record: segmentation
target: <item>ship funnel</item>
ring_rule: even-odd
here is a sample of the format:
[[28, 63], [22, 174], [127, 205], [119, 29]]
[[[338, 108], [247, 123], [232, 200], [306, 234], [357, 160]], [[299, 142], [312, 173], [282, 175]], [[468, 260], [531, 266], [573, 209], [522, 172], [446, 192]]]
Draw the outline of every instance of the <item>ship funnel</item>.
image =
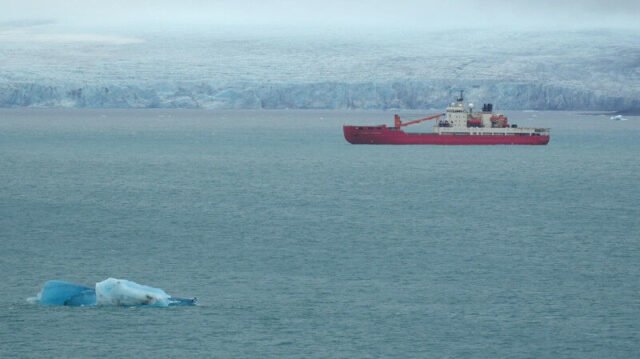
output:
[[483, 106], [482, 111], [485, 112], [492, 112], [492, 104], [488, 103], [490, 104], [483, 104]]

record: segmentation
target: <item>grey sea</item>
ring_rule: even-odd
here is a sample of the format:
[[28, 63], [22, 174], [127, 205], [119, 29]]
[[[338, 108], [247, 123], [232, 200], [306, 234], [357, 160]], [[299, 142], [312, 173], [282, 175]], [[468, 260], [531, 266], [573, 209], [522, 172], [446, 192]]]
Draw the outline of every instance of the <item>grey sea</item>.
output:
[[[612, 121], [609, 116], [565, 112], [510, 112], [510, 120], [522, 126], [552, 127], [552, 139], [548, 146], [353, 146], [344, 141], [341, 124], [379, 124], [392, 122], [393, 112], [296, 111], [82, 110], [5, 109], [0, 111], [0, 335], [0, 357], [85, 358], [89, 357], [340, 358], [633, 358], [640, 354], [640, 117], [629, 116], [627, 121]], [[160, 288], [175, 296], [198, 297], [200, 306], [164, 308], [84, 307], [46, 307], [27, 302], [48, 279], [60, 279], [91, 285], [112, 276]], [[415, 119], [430, 112], [404, 112], [400, 115]]]

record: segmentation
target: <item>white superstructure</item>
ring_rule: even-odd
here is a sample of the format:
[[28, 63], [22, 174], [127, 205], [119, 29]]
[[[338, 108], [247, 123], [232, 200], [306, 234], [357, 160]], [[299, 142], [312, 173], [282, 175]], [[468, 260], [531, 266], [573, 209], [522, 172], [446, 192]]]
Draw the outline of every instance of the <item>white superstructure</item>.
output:
[[465, 106], [461, 90], [460, 96], [457, 100], [449, 105], [446, 110], [446, 115], [444, 119], [439, 120], [433, 128], [433, 132], [438, 134], [465, 135], [497, 135], [548, 136], [549, 132], [549, 128], [519, 128], [515, 125], [509, 125], [507, 117], [502, 114], [492, 113], [493, 104], [484, 104], [481, 112], [473, 112], [473, 105]]

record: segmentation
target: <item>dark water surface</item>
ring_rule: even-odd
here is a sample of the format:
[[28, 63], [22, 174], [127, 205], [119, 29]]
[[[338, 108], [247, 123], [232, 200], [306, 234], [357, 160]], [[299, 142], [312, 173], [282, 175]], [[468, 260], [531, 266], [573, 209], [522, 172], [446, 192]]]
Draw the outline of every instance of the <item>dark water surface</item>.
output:
[[[393, 112], [118, 110], [1, 110], [0, 115], [0, 274], [0, 357], [238, 357], [261, 358], [304, 357], [333, 358], [631, 358], [640, 353], [640, 118], [612, 122], [607, 116], [590, 116], [573, 113], [510, 113], [511, 119], [521, 126], [553, 127], [549, 146], [436, 147], [432, 146], [355, 146], [345, 143], [340, 130], [343, 123], [391, 123]], [[27, 303], [46, 280], [57, 278], [91, 285], [108, 277], [124, 278], [161, 288], [176, 296], [198, 296], [201, 306], [164, 309], [95, 307], [91, 308], [43, 307]], [[403, 113], [416, 118], [424, 113]]]

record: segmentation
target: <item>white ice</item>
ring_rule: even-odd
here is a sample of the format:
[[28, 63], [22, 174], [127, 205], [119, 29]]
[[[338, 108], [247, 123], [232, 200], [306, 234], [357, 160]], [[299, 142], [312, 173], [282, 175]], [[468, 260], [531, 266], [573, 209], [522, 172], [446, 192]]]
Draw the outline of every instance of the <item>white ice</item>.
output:
[[127, 306], [146, 305], [164, 307], [169, 306], [171, 296], [161, 289], [143, 285], [127, 280], [121, 279], [109, 278], [96, 284], [96, 305], [116, 305]]
[[610, 119], [613, 120], [621, 121], [625, 121], [628, 120], [621, 115], [617, 115], [615, 116], [611, 116]]

